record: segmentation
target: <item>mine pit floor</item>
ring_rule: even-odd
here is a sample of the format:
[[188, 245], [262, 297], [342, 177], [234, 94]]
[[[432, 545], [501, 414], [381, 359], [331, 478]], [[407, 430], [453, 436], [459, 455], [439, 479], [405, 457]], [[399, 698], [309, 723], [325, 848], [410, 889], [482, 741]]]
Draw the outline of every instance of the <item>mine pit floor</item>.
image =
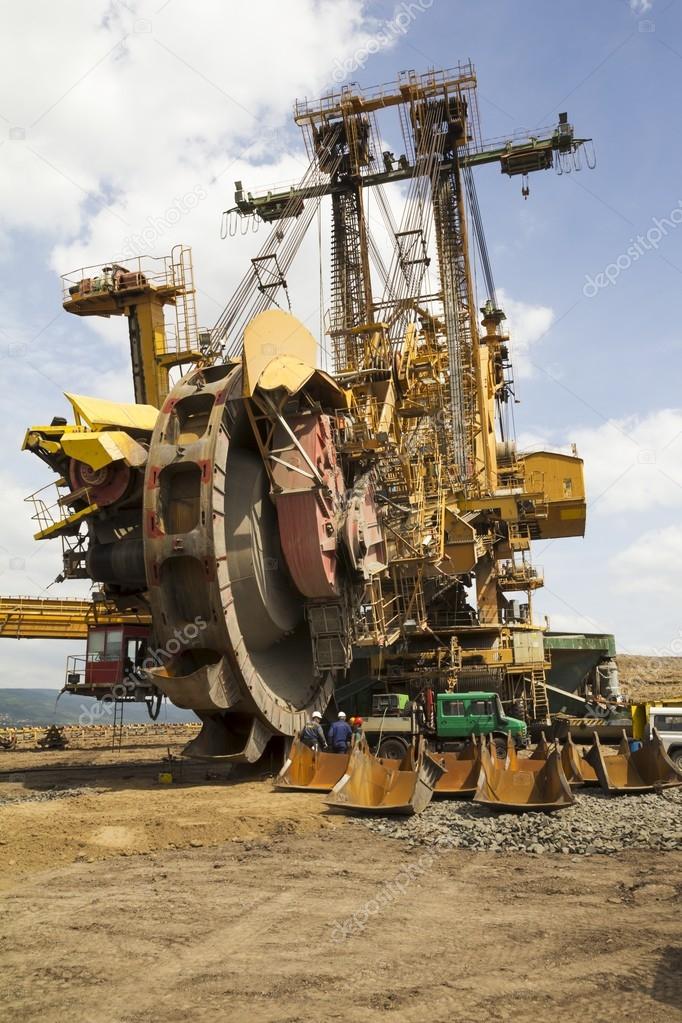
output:
[[213, 1023], [220, 1018], [268, 1023], [317, 1019], [370, 1022], [392, 1016], [408, 1023], [468, 1023], [475, 1020], [571, 1019], [672, 1021], [682, 1019], [682, 939], [679, 926], [682, 851], [629, 849], [616, 856], [440, 849], [391, 837], [329, 812], [317, 795], [272, 792], [271, 777], [189, 773], [171, 785], [159, 784], [157, 766], [166, 749], [144, 747], [122, 753], [124, 771], [88, 772], [77, 754], [71, 773], [64, 750], [53, 777], [10, 767], [13, 754], [2, 754], [0, 790], [0, 1003], [7, 1023], [39, 1018], [44, 1023], [89, 1019], [102, 1023]]

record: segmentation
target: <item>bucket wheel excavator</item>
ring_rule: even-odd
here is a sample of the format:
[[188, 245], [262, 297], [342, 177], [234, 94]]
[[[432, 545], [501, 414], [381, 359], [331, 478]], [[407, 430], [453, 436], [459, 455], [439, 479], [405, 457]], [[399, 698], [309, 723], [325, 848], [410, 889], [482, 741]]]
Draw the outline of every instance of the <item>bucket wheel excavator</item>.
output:
[[[586, 141], [576, 138], [565, 114], [548, 132], [486, 145], [479, 137], [474, 71], [469, 63], [447, 71], [404, 75], [392, 86], [365, 93], [349, 88], [295, 108], [311, 161], [302, 182], [285, 192], [252, 195], [239, 184], [225, 223], [246, 216], [273, 226], [213, 330], [197, 330], [190, 251], [178, 245], [169, 258], [85, 268], [65, 278], [64, 308], [75, 315], [127, 317], [136, 403], [127, 405], [69, 394], [76, 420], [29, 428], [23, 445], [57, 473], [57, 496], [33, 495], [38, 539], [61, 538], [64, 577], [93, 580], [119, 608], [151, 613], [151, 633], [144, 671], [149, 685], [200, 716], [204, 725], [188, 754], [256, 761], [272, 737], [292, 737], [313, 710], [325, 711], [335, 693], [363, 674], [422, 693], [492, 681], [510, 699], [541, 709], [545, 665], [540, 630], [532, 624], [531, 594], [543, 579], [529, 561], [531, 539], [582, 534], [586, 512], [580, 459], [548, 452], [521, 455], [509, 435], [509, 402], [513, 395], [509, 353], [480, 222], [472, 169], [491, 163], [513, 177], [544, 169], [576, 170]], [[329, 198], [332, 215], [330, 304], [324, 344], [280, 304], [289, 297], [287, 273], [321, 202]], [[378, 114], [393, 110], [404, 153], [382, 152]], [[487, 294], [479, 326], [472, 277], [472, 260], [480, 259]], [[385, 226], [385, 245], [373, 237], [367, 211], [370, 195]], [[385, 186], [397, 184], [404, 190], [400, 224], [390, 206]], [[329, 343], [325, 370], [318, 367], [318, 352]], [[508, 594], [526, 593], [523, 606]]]

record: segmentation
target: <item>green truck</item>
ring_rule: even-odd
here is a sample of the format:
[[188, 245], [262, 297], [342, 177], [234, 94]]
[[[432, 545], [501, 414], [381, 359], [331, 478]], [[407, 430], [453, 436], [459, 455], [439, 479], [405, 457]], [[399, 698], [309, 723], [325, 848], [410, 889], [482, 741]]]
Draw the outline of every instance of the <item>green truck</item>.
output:
[[524, 721], [506, 715], [498, 694], [489, 692], [447, 692], [435, 694], [430, 726], [428, 711], [412, 702], [407, 695], [392, 693], [374, 694], [372, 701], [372, 715], [363, 721], [362, 730], [371, 748], [379, 757], [402, 758], [416, 735], [422, 734], [427, 738], [431, 747], [441, 752], [458, 748], [472, 736], [492, 736], [497, 745], [506, 750], [507, 738], [510, 734], [518, 747], [527, 744], [527, 727]]

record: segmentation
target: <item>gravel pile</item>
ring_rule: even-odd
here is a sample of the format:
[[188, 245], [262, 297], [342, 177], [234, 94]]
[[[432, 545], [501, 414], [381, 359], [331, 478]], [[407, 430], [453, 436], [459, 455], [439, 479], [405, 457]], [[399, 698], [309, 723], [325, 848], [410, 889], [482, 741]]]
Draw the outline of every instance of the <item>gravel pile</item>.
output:
[[576, 795], [576, 804], [566, 809], [547, 814], [535, 812], [518, 814], [500, 813], [467, 801], [433, 800], [422, 814], [409, 818], [363, 818], [362, 823], [371, 830], [387, 837], [405, 840], [409, 846], [439, 846], [499, 852], [520, 852], [539, 855], [550, 853], [577, 854], [613, 854], [625, 849], [643, 849], [668, 850], [682, 849], [682, 788], [655, 794], [611, 797], [598, 790], [588, 790]]
[[53, 788], [33, 791], [29, 794], [21, 793], [4, 796], [0, 796], [0, 805], [12, 804], [28, 802], [43, 802], [57, 799], [77, 797], [83, 795], [91, 795], [96, 791], [91, 788], [77, 787], [60, 788], [56, 787]]

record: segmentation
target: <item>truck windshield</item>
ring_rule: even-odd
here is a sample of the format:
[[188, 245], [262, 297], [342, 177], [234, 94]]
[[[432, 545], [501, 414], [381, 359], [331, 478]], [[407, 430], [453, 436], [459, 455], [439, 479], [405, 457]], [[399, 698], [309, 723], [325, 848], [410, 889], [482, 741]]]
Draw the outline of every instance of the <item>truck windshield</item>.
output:
[[654, 716], [654, 726], [658, 731], [665, 732], [682, 732], [682, 712], [678, 714], [658, 714]]
[[469, 703], [468, 712], [473, 715], [491, 715], [493, 712], [493, 705], [491, 700], [474, 700]]
[[447, 716], [463, 716], [465, 713], [465, 704], [460, 700], [449, 700], [442, 702], [442, 713]]

